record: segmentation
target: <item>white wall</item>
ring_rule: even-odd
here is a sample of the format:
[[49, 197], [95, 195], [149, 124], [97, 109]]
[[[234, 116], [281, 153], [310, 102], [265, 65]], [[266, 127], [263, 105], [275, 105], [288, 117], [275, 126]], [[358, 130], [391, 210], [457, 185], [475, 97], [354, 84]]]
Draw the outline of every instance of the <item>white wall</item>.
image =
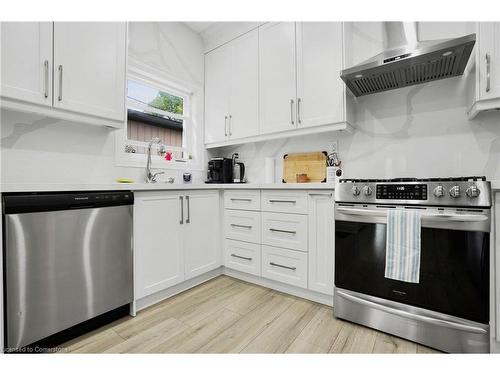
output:
[[[1, 162], [1, 183], [47, 183], [51, 182], [72, 183], [105, 183], [112, 182], [118, 177], [133, 177], [140, 183], [144, 177], [144, 168], [120, 167], [115, 166], [115, 135], [119, 135], [119, 131], [114, 131], [104, 128], [43, 117], [35, 115], [2, 110], [0, 128]], [[129, 48], [134, 57], [158, 70], [164, 72], [166, 76], [199, 88], [203, 87], [204, 74], [203, 61], [203, 44], [201, 38], [182, 23], [130, 23], [129, 28]], [[195, 110], [195, 123], [198, 128], [202, 129], [203, 111], [202, 90], [192, 100]], [[176, 177], [176, 182], [180, 182], [183, 170], [168, 171], [164, 177]], [[196, 157], [205, 158], [201, 140], [196, 140]], [[195, 180], [201, 181], [205, 174], [200, 171], [193, 173]], [[199, 165], [206, 164], [204, 158]], [[203, 131], [197, 131], [201, 136]]]
[[[441, 176], [486, 175], [490, 179], [500, 179], [500, 112], [481, 115], [474, 121], [467, 120], [466, 83], [473, 76], [463, 76], [358, 98], [356, 108], [356, 129], [353, 134], [343, 133], [329, 133], [237, 146], [211, 151], [210, 156], [229, 156], [236, 151], [247, 165], [249, 182], [263, 182], [264, 177], [263, 170], [265, 157], [276, 157], [276, 182], [281, 181], [283, 154], [293, 152], [328, 150], [329, 140], [339, 140], [339, 155], [342, 160], [346, 177], [370, 177], [374, 178], [408, 176], [424, 177]], [[383, 49], [381, 23], [350, 23], [346, 29], [346, 65], [350, 66], [365, 60]], [[473, 33], [473, 23], [420, 23], [419, 28], [420, 39], [445, 38]]]

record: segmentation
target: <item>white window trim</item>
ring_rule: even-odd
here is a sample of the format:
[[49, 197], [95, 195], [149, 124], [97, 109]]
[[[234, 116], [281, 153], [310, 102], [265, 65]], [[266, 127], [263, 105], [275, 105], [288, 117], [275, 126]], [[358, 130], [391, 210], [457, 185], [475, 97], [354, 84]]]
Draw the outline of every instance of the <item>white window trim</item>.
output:
[[[183, 144], [182, 148], [176, 147], [167, 147], [168, 151], [184, 151], [194, 156], [194, 160], [189, 159], [181, 161], [167, 161], [162, 157], [152, 153], [152, 168], [156, 169], [171, 170], [183, 170], [202, 171], [201, 154], [195, 150], [194, 133], [191, 108], [191, 97], [198, 89], [189, 84], [180, 83], [178, 80], [172, 79], [162, 72], [129, 58], [129, 64], [127, 78], [161, 90], [183, 98], [183, 104], [184, 112], [183, 116], [175, 115], [182, 118], [184, 122], [183, 139]], [[139, 145], [147, 146], [148, 142], [127, 141], [127, 120], [125, 120], [125, 126], [115, 132], [115, 165], [122, 167], [130, 167], [145, 168], [147, 160], [147, 155], [128, 153], [124, 151], [125, 145], [133, 143]], [[127, 97], [127, 109], [129, 99]], [[165, 111], [158, 110], [160, 113]]]

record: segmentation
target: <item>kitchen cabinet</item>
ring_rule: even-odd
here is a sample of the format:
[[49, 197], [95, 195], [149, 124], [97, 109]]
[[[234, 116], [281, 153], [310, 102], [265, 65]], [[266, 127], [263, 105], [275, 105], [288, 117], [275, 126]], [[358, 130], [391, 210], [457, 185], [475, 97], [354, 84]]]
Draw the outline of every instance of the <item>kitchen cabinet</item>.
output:
[[212, 190], [207, 191], [143, 192], [135, 194], [134, 219], [135, 300], [137, 300], [219, 267], [221, 262], [220, 247], [219, 192]]
[[1, 89], [2, 107], [17, 111], [32, 112], [51, 117], [119, 128], [123, 127], [125, 116], [126, 35], [127, 35], [126, 23], [120, 22], [44, 22], [40, 23], [28, 22], [26, 23], [2, 23], [2, 84]]
[[476, 28], [476, 34], [477, 36], [475, 50], [475, 81], [472, 87], [471, 106], [468, 113], [471, 120], [480, 113], [484, 111], [495, 110], [500, 110], [500, 23], [496, 22], [478, 22]]
[[205, 57], [206, 78], [205, 83], [205, 141], [208, 143], [241, 138], [257, 135], [259, 131], [258, 106], [258, 30], [253, 30], [210, 52]]
[[219, 191], [200, 191], [186, 193], [184, 198], [185, 202], [183, 231], [184, 243], [183, 249], [185, 262], [185, 278], [189, 279], [219, 267], [221, 263], [221, 259], [220, 251], [221, 245], [220, 236]]
[[343, 37], [342, 22], [302, 22], [296, 24], [297, 64], [297, 127], [310, 127], [327, 124], [337, 123], [345, 120], [345, 86], [339, 74], [343, 66]]
[[309, 271], [308, 275], [309, 281], [308, 285], [311, 290], [329, 295], [333, 295], [334, 274], [334, 223], [334, 200], [332, 192], [310, 192], [308, 195], [308, 207], [309, 211], [308, 230], [308, 243], [309, 261], [308, 265]]
[[259, 101], [260, 123], [260, 133], [264, 134], [289, 130], [296, 128], [296, 65], [295, 22], [273, 22], [265, 24], [259, 28]]
[[52, 103], [52, 51], [53, 23], [49, 22], [1, 22], [1, 96], [5, 98], [30, 102], [36, 104], [50, 107]]
[[54, 107], [119, 121], [125, 120], [125, 71], [126, 49], [126, 24], [121, 22], [54, 22], [54, 72], [55, 76], [54, 85], [55, 90]]
[[135, 270], [135, 296], [136, 300], [184, 281], [183, 234], [181, 220], [183, 196], [178, 192], [161, 192], [136, 195], [134, 207], [134, 248]]

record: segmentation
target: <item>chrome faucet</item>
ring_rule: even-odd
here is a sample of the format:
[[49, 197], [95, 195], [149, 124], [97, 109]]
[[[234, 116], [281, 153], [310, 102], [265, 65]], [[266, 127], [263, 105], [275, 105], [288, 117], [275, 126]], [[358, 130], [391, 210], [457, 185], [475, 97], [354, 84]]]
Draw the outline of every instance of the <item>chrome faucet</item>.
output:
[[151, 140], [148, 144], [147, 162], [146, 169], [146, 182], [149, 183], [156, 183], [157, 181], [157, 176], [161, 174], [164, 174], [166, 172], [157, 172], [153, 173], [151, 170], [151, 154], [152, 144], [156, 144], [160, 145], [160, 153], [163, 154], [166, 152], [165, 147], [166, 146], [161, 143], [161, 140], [157, 137], [155, 137], [151, 139]]

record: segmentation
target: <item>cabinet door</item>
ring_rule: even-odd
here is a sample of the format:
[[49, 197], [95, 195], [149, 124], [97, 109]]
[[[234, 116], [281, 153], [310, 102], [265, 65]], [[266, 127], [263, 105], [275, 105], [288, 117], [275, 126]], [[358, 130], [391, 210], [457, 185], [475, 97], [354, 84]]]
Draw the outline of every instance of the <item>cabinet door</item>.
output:
[[221, 245], [220, 247], [221, 234], [219, 214], [219, 191], [200, 191], [187, 194], [185, 198], [184, 221], [183, 227], [184, 235], [185, 277], [187, 279], [197, 276], [220, 266], [221, 262]]
[[258, 135], [259, 130], [258, 107], [259, 109], [258, 98], [258, 30], [256, 29], [238, 38], [231, 42], [231, 81], [229, 113], [230, 117], [229, 122], [229, 133], [230, 139], [235, 139]]
[[229, 98], [230, 90], [231, 61], [231, 50], [229, 45], [224, 45], [205, 55], [205, 143], [222, 142], [228, 137]]
[[53, 23], [49, 22], [1, 22], [1, 97], [20, 100], [27, 102], [49, 106], [52, 106], [52, 39]]
[[342, 53], [343, 49], [342, 42], [342, 24], [338, 22], [306, 22], [297, 24], [297, 119], [298, 127], [308, 127], [336, 123], [344, 120], [344, 84], [340, 77], [343, 58]]
[[480, 61], [478, 62], [479, 68], [479, 99], [491, 99], [500, 97], [500, 22], [479, 22], [479, 57]]
[[54, 107], [89, 115], [120, 121], [125, 120], [125, 74], [126, 52], [126, 24], [119, 22], [55, 22], [54, 27]]
[[180, 222], [181, 214], [181, 195], [165, 193], [158, 194], [149, 192], [148, 195], [141, 198], [136, 197], [134, 208], [134, 248], [135, 270], [135, 300], [144, 297], [184, 281], [184, 269], [182, 245], [182, 230]]
[[264, 134], [288, 130], [296, 128], [296, 83], [295, 23], [284, 22], [265, 24], [259, 28], [259, 65], [260, 69], [259, 88], [260, 133]]
[[313, 193], [309, 194], [309, 222], [308, 226], [309, 250], [309, 281], [308, 285], [309, 289], [322, 293], [333, 295], [334, 271], [334, 200], [331, 193]]

